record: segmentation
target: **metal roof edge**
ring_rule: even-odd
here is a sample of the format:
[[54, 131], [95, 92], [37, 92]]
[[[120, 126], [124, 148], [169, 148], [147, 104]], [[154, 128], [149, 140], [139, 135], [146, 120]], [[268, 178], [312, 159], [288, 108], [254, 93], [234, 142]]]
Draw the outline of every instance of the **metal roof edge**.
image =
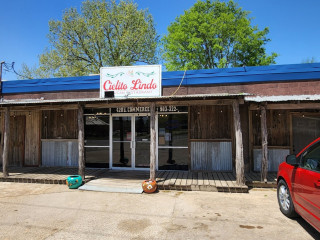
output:
[[[181, 85], [185, 86], [213, 84], [226, 84], [249, 83], [280, 81], [313, 80], [320, 79], [320, 63], [310, 63], [308, 64], [292, 64], [280, 65], [258, 66], [213, 69], [187, 70], [183, 81], [182, 81], [185, 71], [180, 71], [162, 72], [162, 86], [165, 87]], [[2, 88], [3, 94], [18, 93], [45, 92], [70, 91], [83, 90], [90, 90], [99, 89], [100, 83], [100, 75], [95, 75], [91, 76], [68, 77], [60, 78], [52, 78], [25, 80], [3, 81]]]
[[241, 97], [242, 98], [246, 96], [250, 96], [252, 94], [244, 93], [233, 94], [223, 93], [217, 94], [207, 94], [185, 95], [163, 96], [156, 97], [136, 98], [88, 98], [66, 99], [58, 99], [46, 100], [41, 98], [39, 99], [30, 99], [8, 100], [3, 100], [0, 102], [0, 106], [13, 105], [43, 104], [62, 103], [69, 103], [92, 102], [112, 102], [133, 101], [141, 102], [156, 101], [161, 101], [168, 100], [166, 101], [177, 100], [186, 100], [195, 99], [193, 100], [199, 99], [204, 100], [222, 98], [237, 98]]
[[247, 102], [276, 102], [295, 101], [319, 101], [320, 99], [320, 95], [280, 95], [278, 96], [245, 96], [244, 99]]

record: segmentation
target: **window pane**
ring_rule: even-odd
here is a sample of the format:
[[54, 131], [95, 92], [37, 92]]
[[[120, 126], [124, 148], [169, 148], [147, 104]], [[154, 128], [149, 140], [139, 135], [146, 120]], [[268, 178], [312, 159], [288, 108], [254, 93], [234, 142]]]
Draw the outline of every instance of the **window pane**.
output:
[[109, 146], [109, 116], [85, 116], [85, 145], [88, 146]]
[[302, 165], [306, 168], [311, 170], [320, 171], [320, 144], [316, 144], [318, 145], [312, 147], [303, 157]]
[[131, 117], [127, 116], [129, 117], [123, 116], [125, 117], [113, 117], [113, 141], [131, 141]]
[[184, 149], [177, 148], [173, 149], [172, 148], [168, 149], [159, 149], [158, 154], [158, 169], [161, 170], [188, 170], [188, 157], [189, 153], [188, 152], [188, 148], [182, 148]]
[[113, 154], [112, 152], [113, 158], [113, 167], [131, 167], [131, 153], [130, 142], [113, 142]]
[[164, 115], [160, 114], [159, 116], [158, 114], [158, 130], [159, 128], [158, 135], [158, 145], [161, 146], [188, 146], [188, 114], [170, 114]]
[[94, 167], [109, 168], [109, 148], [104, 148], [100, 147], [98, 148], [90, 147], [86, 147], [85, 150], [85, 166], [88, 167]]

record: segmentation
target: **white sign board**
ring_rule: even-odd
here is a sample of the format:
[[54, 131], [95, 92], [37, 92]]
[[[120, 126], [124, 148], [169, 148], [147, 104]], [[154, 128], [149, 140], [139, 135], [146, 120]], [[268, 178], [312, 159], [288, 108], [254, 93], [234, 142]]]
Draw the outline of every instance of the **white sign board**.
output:
[[161, 96], [161, 65], [142, 65], [140, 66], [130, 66], [108, 67], [102, 67], [100, 70], [100, 97], [103, 98], [105, 97], [105, 92], [114, 92], [114, 98], [121, 98], [154, 97]]

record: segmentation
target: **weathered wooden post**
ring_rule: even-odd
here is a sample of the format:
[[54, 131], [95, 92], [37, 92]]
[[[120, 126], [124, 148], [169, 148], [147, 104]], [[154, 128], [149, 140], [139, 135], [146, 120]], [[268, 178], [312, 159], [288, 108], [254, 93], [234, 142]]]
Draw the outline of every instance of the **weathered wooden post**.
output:
[[261, 182], [267, 182], [268, 163], [268, 133], [267, 129], [266, 112], [266, 104], [262, 104], [260, 108], [261, 110], [261, 134], [262, 150], [261, 169]]
[[3, 177], [8, 177], [9, 175], [7, 167], [8, 163], [8, 153], [9, 149], [10, 133], [10, 111], [9, 107], [5, 107], [4, 118], [4, 142], [2, 158], [3, 164]]
[[85, 179], [85, 168], [84, 149], [84, 126], [83, 111], [83, 107], [80, 103], [78, 106], [78, 148], [79, 152], [78, 165], [78, 173], [82, 178], [84, 182]]
[[156, 135], [155, 122], [156, 114], [155, 107], [155, 103], [151, 103], [150, 110], [150, 178], [153, 182], [155, 180], [156, 176], [156, 153]]
[[242, 185], [246, 184], [245, 183], [244, 170], [244, 165], [243, 146], [242, 133], [241, 126], [239, 108], [239, 102], [238, 100], [234, 100], [232, 104], [233, 108], [233, 119], [235, 132], [236, 152], [236, 157], [235, 161], [236, 169], [236, 180], [237, 184]]

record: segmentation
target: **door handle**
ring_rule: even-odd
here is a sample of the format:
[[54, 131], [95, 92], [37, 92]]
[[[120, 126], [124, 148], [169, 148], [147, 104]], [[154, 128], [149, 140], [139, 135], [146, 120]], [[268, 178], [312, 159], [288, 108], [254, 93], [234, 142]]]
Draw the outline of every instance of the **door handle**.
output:
[[318, 181], [314, 183], [316, 187], [320, 187], [320, 180], [318, 180]]

